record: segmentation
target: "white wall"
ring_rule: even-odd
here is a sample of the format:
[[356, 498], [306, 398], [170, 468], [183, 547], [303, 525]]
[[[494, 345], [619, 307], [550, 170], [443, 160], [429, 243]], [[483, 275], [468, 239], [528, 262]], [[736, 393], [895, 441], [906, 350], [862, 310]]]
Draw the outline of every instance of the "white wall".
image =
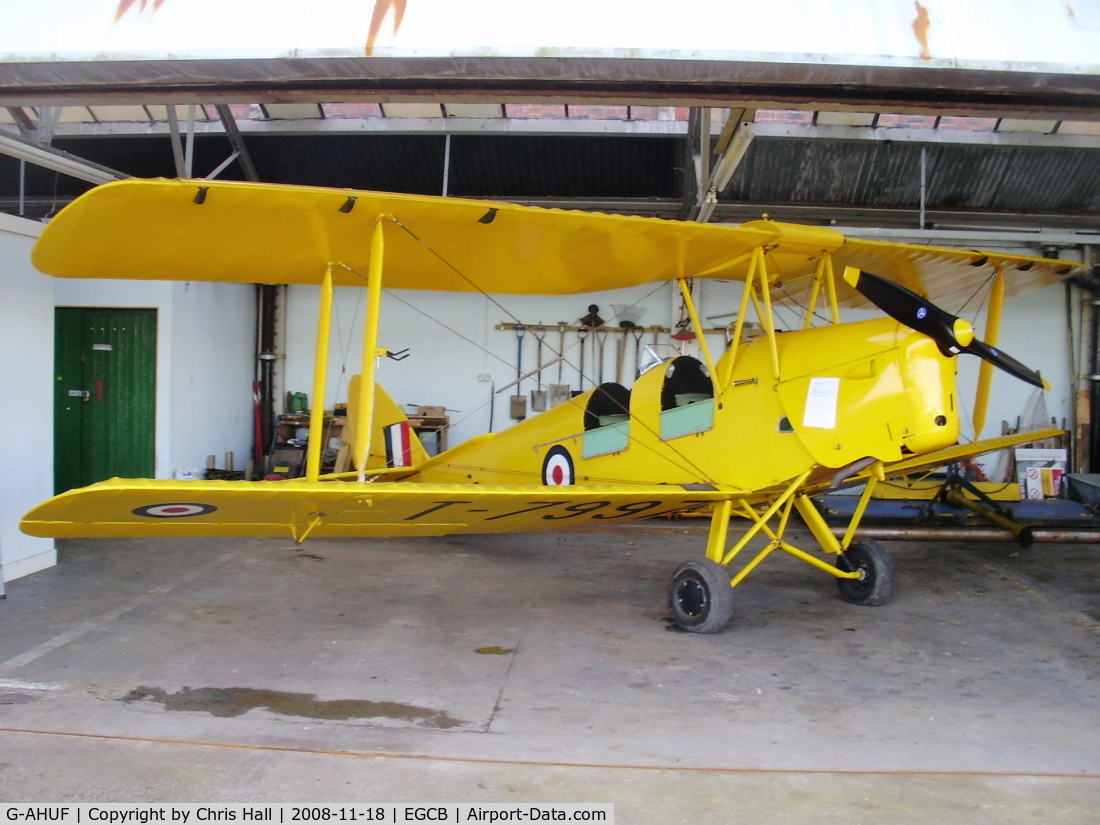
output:
[[[1069, 334], [1065, 306], [1065, 284], [1056, 284], [1028, 295], [1018, 301], [1006, 303], [1003, 313], [999, 348], [1032, 369], [1038, 370], [1051, 386], [1051, 390], [1042, 395], [1049, 415], [1056, 418], [1060, 427], [1064, 418], [1068, 428], [1074, 403], [1075, 387], [1069, 363]], [[1002, 419], [1015, 428], [1018, 416], [1023, 415], [1030, 399], [1037, 389], [995, 369], [983, 438], [1000, 436]], [[963, 408], [968, 420], [972, 409], [980, 359], [972, 357], [959, 358], [959, 379]], [[979, 315], [975, 325], [979, 338], [985, 337], [985, 312]], [[971, 430], [964, 424], [964, 434], [972, 435]]]
[[233, 451], [240, 468], [251, 455], [255, 301], [255, 286], [230, 284], [59, 280], [38, 273], [30, 264], [30, 250], [43, 225], [0, 213], [0, 378], [11, 413], [4, 439], [7, 471], [0, 474], [0, 557], [5, 581], [57, 564], [53, 540], [25, 536], [17, 527], [24, 512], [53, 495], [53, 376], [55, 306], [82, 306], [155, 308], [158, 312], [155, 476], [161, 478], [172, 476], [176, 468], [205, 468], [207, 455], [215, 454], [221, 467], [225, 451]]
[[[451, 419], [450, 446], [488, 430], [490, 383], [480, 382], [477, 376], [488, 373], [498, 389], [516, 379], [517, 338], [514, 332], [493, 329], [504, 322], [577, 324], [591, 303], [599, 305], [601, 317], [611, 325], [614, 315], [611, 304], [634, 304], [646, 308], [641, 324], [668, 326], [671, 312], [671, 286], [666, 284], [622, 291], [565, 296], [525, 296], [395, 290], [385, 292], [379, 345], [394, 352], [410, 348], [410, 358], [400, 362], [382, 359], [378, 378], [398, 404], [446, 406]], [[336, 290], [326, 409], [347, 400], [347, 378], [360, 371], [364, 290], [342, 287]], [[285, 375], [287, 391], [311, 392], [319, 289], [295, 285], [288, 290]], [[566, 334], [568, 351], [562, 381], [577, 389], [579, 361], [575, 332]], [[507, 405], [512, 389], [497, 397], [494, 419], [496, 431], [511, 425]], [[527, 332], [523, 341], [524, 373], [535, 368], [537, 343], [533, 332]], [[616, 334], [606, 336], [604, 380], [614, 380]], [[543, 384], [557, 382], [557, 365], [543, 372]], [[598, 376], [588, 351], [585, 373], [591, 378]], [[548, 333], [545, 344], [558, 348], [557, 331]], [[534, 377], [522, 383], [524, 393], [537, 388]], [[544, 363], [554, 358], [547, 345], [542, 353]], [[632, 338], [626, 363], [633, 364]], [[646, 335], [643, 343], [650, 343], [653, 337]]]
[[19, 519], [28, 509], [52, 495], [53, 434], [52, 430], [54, 305], [52, 280], [34, 270], [29, 261], [29, 251], [41, 229], [41, 224], [0, 213], [0, 379], [8, 411], [4, 432], [5, 471], [0, 474], [0, 561], [6, 581], [57, 564], [53, 540], [26, 536], [18, 530]]
[[234, 451], [238, 469], [252, 455], [252, 382], [254, 353], [255, 286], [188, 282], [86, 280], [56, 279], [55, 305], [136, 308], [155, 308], [158, 315], [155, 477], [168, 479], [180, 468], [205, 468], [207, 455], [215, 454], [221, 468], [225, 451]]
[[252, 457], [253, 427], [252, 385], [255, 359], [256, 286], [190, 282], [172, 284], [172, 323], [169, 345], [172, 370], [168, 389], [169, 398], [167, 450], [169, 467], [205, 468], [208, 454], [216, 455], [217, 467], [224, 467], [224, 452], [233, 450], [236, 470], [244, 469], [245, 462]]

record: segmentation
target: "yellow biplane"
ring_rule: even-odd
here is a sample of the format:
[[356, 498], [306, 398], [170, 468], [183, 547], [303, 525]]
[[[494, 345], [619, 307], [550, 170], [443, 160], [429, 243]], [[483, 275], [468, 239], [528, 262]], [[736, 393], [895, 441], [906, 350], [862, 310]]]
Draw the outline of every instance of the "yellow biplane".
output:
[[[305, 479], [253, 482], [113, 479], [54, 497], [26, 514], [21, 529], [37, 536], [309, 536], [433, 536], [605, 525], [706, 508], [713, 510], [706, 549], [674, 572], [668, 595], [673, 618], [685, 631], [717, 632], [731, 619], [734, 587], [777, 548], [835, 577], [845, 600], [873, 606], [887, 601], [893, 582], [893, 565], [881, 545], [854, 537], [876, 483], [1054, 434], [1042, 431], [961, 445], [955, 356], [965, 352], [983, 358], [975, 407], [975, 433], [982, 430], [993, 365], [1040, 387], [1042, 378], [995, 348], [1003, 300], [1069, 277], [1078, 268], [1061, 261], [850, 239], [833, 230], [761, 220], [734, 227], [524, 207], [502, 203], [260, 184], [178, 180], [132, 180], [100, 185], [67, 207], [48, 225], [33, 252], [39, 270], [58, 277], [159, 279], [320, 285], [312, 428], [320, 433], [334, 286], [361, 286], [367, 291], [362, 375], [349, 392], [349, 423], [355, 471], [338, 475], [320, 474], [322, 438], [308, 439]], [[740, 309], [726, 350], [714, 354], [700, 335], [701, 358], [680, 355], [643, 372], [630, 388], [607, 382], [497, 434], [480, 435], [430, 458], [414, 438], [395, 460], [382, 443], [406, 417], [374, 380], [383, 288], [472, 291], [488, 294], [567, 294], [676, 280], [695, 330], [701, 329], [689, 282], [709, 278], [743, 281]], [[811, 497], [843, 485], [862, 484], [865, 490], [842, 538], [834, 537]], [[985, 343], [977, 339], [971, 325], [931, 304], [969, 294], [986, 281], [991, 285]], [[778, 332], [772, 303], [798, 301], [806, 310], [802, 329]], [[787, 541], [793, 513], [805, 523], [824, 557]], [[841, 307], [878, 306], [890, 317], [842, 324]], [[730, 566], [758, 535], [767, 543], [733, 575]], [[726, 535], [733, 516], [749, 519], [750, 526], [732, 546]], [[751, 310], [763, 331], [754, 340], [742, 335]]]

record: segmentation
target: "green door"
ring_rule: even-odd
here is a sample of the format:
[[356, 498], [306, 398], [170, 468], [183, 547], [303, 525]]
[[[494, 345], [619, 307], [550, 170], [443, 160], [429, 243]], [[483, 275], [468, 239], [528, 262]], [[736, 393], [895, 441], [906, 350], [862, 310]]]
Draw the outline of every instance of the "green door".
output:
[[156, 337], [156, 309], [76, 308], [55, 309], [55, 369], [54, 436], [55, 494], [113, 477], [138, 478], [154, 476], [155, 443]]

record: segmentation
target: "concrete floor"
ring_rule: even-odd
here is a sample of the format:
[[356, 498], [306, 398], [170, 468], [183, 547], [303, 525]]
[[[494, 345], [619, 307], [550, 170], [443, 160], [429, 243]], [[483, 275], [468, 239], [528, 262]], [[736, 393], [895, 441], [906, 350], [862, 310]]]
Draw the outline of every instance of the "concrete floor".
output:
[[614, 802], [618, 823], [1098, 822], [1100, 814], [1100, 549], [1094, 546], [894, 543], [900, 581], [892, 603], [876, 609], [841, 602], [832, 579], [785, 555], [771, 558], [738, 589], [735, 620], [722, 635], [700, 636], [668, 631], [664, 593], [675, 563], [700, 553], [706, 536], [695, 521], [619, 530], [417, 540], [311, 540], [301, 550], [284, 540], [61, 541], [61, 565], [10, 584], [0, 614], [0, 801], [289, 802]]

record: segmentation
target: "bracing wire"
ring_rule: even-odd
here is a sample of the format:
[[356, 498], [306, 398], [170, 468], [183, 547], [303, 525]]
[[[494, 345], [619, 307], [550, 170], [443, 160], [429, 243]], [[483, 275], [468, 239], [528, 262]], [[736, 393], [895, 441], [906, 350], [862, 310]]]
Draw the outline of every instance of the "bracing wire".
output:
[[476, 291], [484, 296], [517, 324], [523, 323], [515, 315], [452, 264], [432, 247], [413, 232], [399, 220], [394, 217], [389, 217], [391, 221], [402, 229], [447, 267], [460, 277]]
[[[394, 218], [389, 218], [476, 291], [485, 297], [516, 323], [522, 323], [515, 315], [494, 298], [402, 223]], [[672, 456], [659, 452], [652, 446], [639, 441], [636, 437], [627, 435], [632, 441], [646, 447], [656, 455], [681, 470], [695, 476], [700, 480], [713, 483], [713, 479], [673, 445], [664, 442], [677, 458], [684, 462], [685, 466], [674, 460]], [[395, 295], [392, 290], [386, 290], [387, 295], [393, 297], [474, 346], [478, 349], [505, 363], [507, 361], [407, 301]], [[449, 427], [455, 426], [483, 409], [489, 402], [484, 402]], [[346, 264], [340, 263], [341, 266], [366, 283], [368, 278]], [[631, 307], [644, 300], [666, 285], [661, 282], [651, 291], [634, 303]], [[632, 418], [634, 422], [655, 436], [656, 432], [642, 421]], [[580, 408], [572, 398], [567, 402]], [[558, 355], [564, 358], [564, 352]]]
[[339, 398], [341, 393], [345, 388], [347, 380], [347, 365], [351, 347], [353, 342], [356, 320], [360, 315], [360, 308], [363, 296], [363, 290], [356, 289], [356, 303], [352, 318], [351, 326], [345, 339], [341, 326], [339, 309], [333, 313], [341, 355], [341, 367], [336, 389], [336, 398]]

